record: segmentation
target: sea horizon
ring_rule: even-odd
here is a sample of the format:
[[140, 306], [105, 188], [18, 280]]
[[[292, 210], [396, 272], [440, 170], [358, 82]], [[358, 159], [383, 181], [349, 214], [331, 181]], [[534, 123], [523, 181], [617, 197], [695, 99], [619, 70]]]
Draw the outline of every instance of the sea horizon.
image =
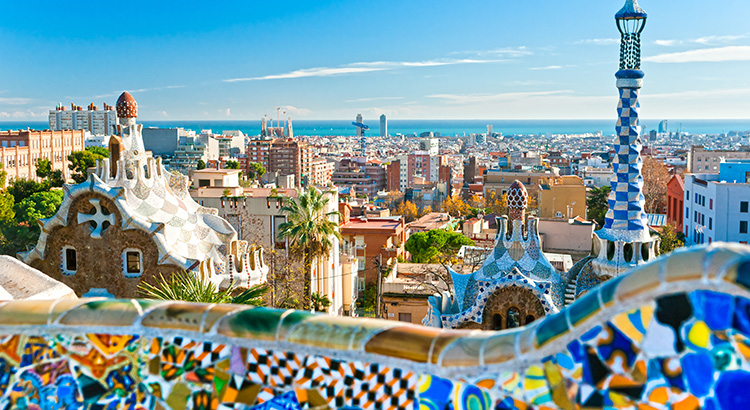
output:
[[[616, 119], [533, 120], [411, 120], [395, 119], [388, 121], [388, 134], [392, 136], [397, 135], [413, 135], [431, 131], [444, 136], [461, 136], [479, 133], [486, 133], [488, 124], [493, 126], [493, 132], [505, 135], [590, 134], [614, 135]], [[210, 129], [215, 133], [230, 130], [239, 130], [248, 135], [260, 135], [261, 120], [142, 120], [144, 127], [170, 128], [180, 127], [198, 132], [203, 129]], [[719, 134], [737, 132], [750, 132], [750, 119], [667, 119], [668, 124], [667, 131], [672, 132], [682, 131], [692, 134]], [[354, 136], [356, 131], [350, 120], [293, 120], [293, 131], [295, 136]], [[0, 130], [37, 129], [48, 129], [47, 121], [0, 121]], [[662, 120], [647, 119], [640, 121], [644, 133], [657, 129]], [[366, 132], [366, 136], [380, 136], [379, 121], [364, 121], [371, 128]]]

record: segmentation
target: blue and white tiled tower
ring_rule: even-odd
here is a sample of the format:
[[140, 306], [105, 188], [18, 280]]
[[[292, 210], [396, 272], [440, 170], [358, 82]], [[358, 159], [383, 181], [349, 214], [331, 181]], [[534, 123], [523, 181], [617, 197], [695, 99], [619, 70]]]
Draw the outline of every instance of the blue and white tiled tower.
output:
[[625, 6], [614, 16], [621, 35], [620, 60], [620, 69], [616, 75], [619, 94], [616, 153], [613, 163], [613, 174], [604, 227], [596, 232], [599, 247], [598, 257], [591, 263], [600, 276], [617, 276], [638, 264], [647, 261], [655, 256], [656, 243], [650, 236], [644, 205], [641, 148], [639, 117], [640, 106], [638, 99], [644, 74], [641, 70], [641, 45], [640, 36], [645, 26], [647, 14], [638, 4], [637, 0], [627, 0]]

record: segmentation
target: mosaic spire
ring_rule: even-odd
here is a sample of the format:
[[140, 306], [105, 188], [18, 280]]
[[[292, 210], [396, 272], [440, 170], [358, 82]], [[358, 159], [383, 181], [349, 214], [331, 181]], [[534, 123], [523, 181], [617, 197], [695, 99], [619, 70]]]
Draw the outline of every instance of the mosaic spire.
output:
[[509, 219], [512, 221], [517, 220], [524, 222], [525, 220], [525, 213], [528, 206], [528, 194], [526, 188], [520, 181], [516, 180], [510, 186], [507, 193], [507, 203]]
[[638, 241], [647, 241], [650, 237], [647, 225], [647, 218], [644, 210], [645, 200], [643, 193], [642, 160], [641, 156], [642, 144], [640, 138], [639, 112], [640, 108], [638, 97], [644, 75], [640, 68], [640, 35], [644, 27], [647, 15], [638, 5], [636, 0], [628, 0], [625, 5], [616, 15], [617, 26], [622, 36], [620, 54], [620, 69], [616, 75], [620, 98], [618, 106], [618, 121], [616, 126], [617, 140], [613, 165], [613, 176], [611, 180], [611, 192], [608, 199], [609, 207], [605, 217], [605, 225], [598, 236], [607, 239], [627, 242]]

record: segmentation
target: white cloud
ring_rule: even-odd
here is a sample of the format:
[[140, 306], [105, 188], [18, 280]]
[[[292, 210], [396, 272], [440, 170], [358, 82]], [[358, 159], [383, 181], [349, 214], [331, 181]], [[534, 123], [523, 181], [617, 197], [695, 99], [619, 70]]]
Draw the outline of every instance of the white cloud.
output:
[[0, 104], [15, 105], [24, 105], [29, 103], [33, 101], [33, 100], [29, 98], [11, 97], [0, 97]]
[[644, 58], [644, 61], [659, 63], [679, 63], [702, 62], [716, 62], [739, 61], [750, 61], [750, 46], [728, 46], [716, 48], [692, 50], [683, 52], [661, 54]]
[[404, 97], [374, 97], [370, 98], [362, 98], [350, 100], [349, 100], [344, 101], [348, 103], [361, 102], [379, 101], [384, 100], [401, 100], [406, 98]]
[[406, 61], [398, 62], [388, 61], [358, 62], [352, 63], [339, 67], [319, 67], [295, 70], [287, 73], [275, 74], [257, 77], [251, 77], [227, 79], [223, 80], [225, 82], [235, 82], [265, 80], [290, 79], [313, 77], [322, 77], [378, 71], [390, 70], [407, 67], [426, 67], [441, 66], [463, 64], [479, 64], [500, 62], [504, 60], [451, 59], [437, 59], [411, 62]]
[[226, 108], [225, 110], [220, 110], [220, 112], [224, 113], [222, 114], [228, 117], [231, 116], [231, 112], [230, 108]]
[[729, 43], [747, 37], [747, 35], [730, 35], [718, 36], [712, 35], [714, 36], [706, 36], [702, 37], [692, 40], [693, 42], [706, 45], [724, 43]]
[[620, 41], [620, 39], [614, 38], [597, 38], [593, 39], [587, 39], [581, 40], [576, 42], [576, 44], [584, 44], [603, 45], [607, 45], [618, 44]]
[[499, 93], [500, 94], [436, 94], [426, 96], [429, 98], [443, 99], [450, 103], [459, 104], [478, 103], [508, 100], [518, 100], [536, 97], [549, 96], [574, 93], [570, 90], [557, 90], [555, 91], [527, 92]]
[[693, 43], [693, 44], [710, 45], [714, 45], [729, 44], [748, 37], [747, 33], [740, 35], [721, 35], [723, 36], [715, 35], [705, 36], [693, 39], [679, 40], [674, 39], [662, 40], [655, 40], [654, 44], [661, 46], [666, 46], [668, 47]]
[[286, 113], [290, 115], [301, 116], [306, 116], [311, 114], [312, 110], [305, 108], [301, 108], [289, 105], [288, 105], [280, 107], [282, 111], [286, 111]]
[[167, 112], [162, 110], [163, 111], [158, 111], [157, 114], [163, 117], [168, 117], [168, 113]]
[[564, 67], [557, 65], [549, 65], [551, 66], [539, 67], [535, 67], [529, 69], [531, 70], [554, 70], [561, 69]]
[[516, 58], [534, 54], [532, 51], [528, 50], [526, 46], [520, 46], [518, 47], [511, 47], [499, 48], [488, 50], [467, 50], [448, 53], [451, 55], [456, 55], [467, 54], [479, 56], [491, 56], [509, 58]]
[[321, 68], [300, 69], [287, 73], [270, 75], [258, 77], [236, 78], [222, 80], [225, 82], [237, 82], [259, 80], [292, 79], [294, 78], [317, 77], [325, 77], [345, 74], [349, 74], [384, 70], [384, 68], [349, 67], [334, 68], [320, 67]]
[[643, 94], [643, 97], [647, 99], [701, 99], [725, 97], [750, 95], [750, 88], [736, 88], [734, 89], [700, 90], [669, 93], [649, 94]]
[[92, 96], [76, 97], [72, 96], [65, 96], [66, 99], [95, 99], [115, 97], [119, 97], [123, 91], [127, 91], [132, 94], [135, 93], [141, 93], [161, 90], [172, 89], [185, 88], [185, 85], [172, 85], [170, 86], [156, 87], [148, 88], [144, 88], [125, 90], [109, 92], [110, 93], [96, 95]]
[[5, 111], [0, 112], [0, 118], [26, 119], [35, 118], [41, 118], [45, 116], [44, 112], [37, 113], [30, 110], [26, 110], [24, 111], [15, 111], [11, 112]]
[[680, 43], [678, 40], [656, 40], [655, 39], [654, 44], [661, 46], [669, 47], [674, 46]]

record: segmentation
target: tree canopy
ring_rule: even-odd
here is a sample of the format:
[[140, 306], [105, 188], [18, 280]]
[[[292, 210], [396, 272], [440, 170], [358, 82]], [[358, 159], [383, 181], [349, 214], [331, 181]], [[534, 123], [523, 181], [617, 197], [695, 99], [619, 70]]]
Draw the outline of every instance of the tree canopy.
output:
[[253, 179], [260, 179], [266, 172], [266, 168], [260, 163], [255, 162], [251, 162], [249, 165], [247, 172], [248, 174], [248, 178]]
[[443, 212], [447, 213], [454, 217], [459, 218], [463, 217], [469, 214], [470, 210], [470, 206], [458, 196], [454, 195], [446, 198], [441, 204]]
[[226, 163], [226, 169], [239, 169], [240, 167], [240, 165], [238, 161], [232, 160], [228, 160]]
[[605, 218], [608, 207], [608, 197], [612, 187], [608, 185], [603, 187], [591, 189], [588, 193], [586, 202], [587, 206], [587, 219], [596, 221], [600, 228], [604, 226]]
[[206, 168], [206, 164], [204, 160], [200, 159], [197, 164], [196, 169], [198, 170], [202, 170]]
[[463, 245], [473, 246], [474, 242], [460, 233], [438, 229], [425, 232], [419, 232], [411, 235], [406, 243], [405, 248], [412, 256], [412, 262], [417, 263], [447, 263], [453, 260]]
[[87, 180], [87, 169], [96, 165], [96, 160], [106, 158], [109, 156], [109, 152], [106, 148], [100, 147], [88, 147], [83, 151], [75, 151], [68, 155], [68, 160], [70, 163], [68, 166], [73, 173], [70, 177], [77, 183], [81, 183]]
[[406, 201], [399, 204], [394, 211], [394, 215], [400, 215], [404, 217], [406, 223], [411, 222], [418, 218], [419, 212], [416, 206], [412, 201]]
[[684, 246], [685, 237], [683, 233], [676, 229], [675, 225], [670, 223], [662, 227], [662, 229], [659, 235], [661, 239], [659, 246], [660, 254], [665, 254], [670, 252], [680, 247]]

